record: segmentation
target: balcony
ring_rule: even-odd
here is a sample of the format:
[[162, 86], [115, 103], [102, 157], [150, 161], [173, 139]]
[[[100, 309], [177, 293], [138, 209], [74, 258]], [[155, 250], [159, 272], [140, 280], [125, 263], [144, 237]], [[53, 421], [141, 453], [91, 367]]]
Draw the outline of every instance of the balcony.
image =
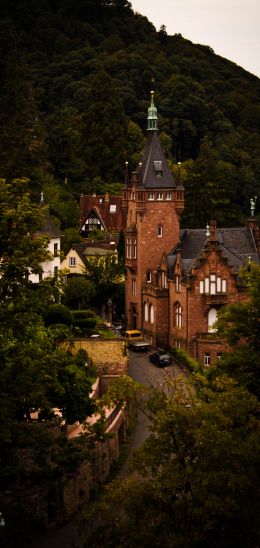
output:
[[204, 295], [204, 303], [207, 305], [214, 306], [212, 305], [217, 305], [221, 306], [227, 304], [228, 301], [227, 294], [223, 293], [219, 294], [208, 294]]

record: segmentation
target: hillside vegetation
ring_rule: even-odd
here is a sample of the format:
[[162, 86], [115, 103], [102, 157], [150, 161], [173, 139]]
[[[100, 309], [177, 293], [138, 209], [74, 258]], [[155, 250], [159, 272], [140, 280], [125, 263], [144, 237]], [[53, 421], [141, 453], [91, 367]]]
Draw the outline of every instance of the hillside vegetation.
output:
[[173, 172], [178, 161], [182, 161], [182, 175], [186, 191], [186, 206], [181, 225], [191, 227], [204, 226], [210, 218], [216, 219], [218, 224], [229, 226], [243, 223], [249, 214], [249, 197], [260, 194], [260, 80], [231, 62], [214, 54], [212, 48], [191, 42], [177, 33], [170, 37], [163, 25], [158, 33], [145, 16], [134, 13], [128, 0], [31, 0], [2, 0], [0, 11], [0, 117], [2, 138], [0, 144], [1, 177], [11, 178], [25, 176], [30, 178], [33, 199], [38, 200], [42, 188], [54, 214], [64, 229], [78, 224], [78, 200], [81, 192], [119, 192], [124, 179], [124, 164], [127, 159], [133, 170], [144, 144], [147, 111], [150, 89], [155, 88], [155, 101], [158, 108], [161, 139]]

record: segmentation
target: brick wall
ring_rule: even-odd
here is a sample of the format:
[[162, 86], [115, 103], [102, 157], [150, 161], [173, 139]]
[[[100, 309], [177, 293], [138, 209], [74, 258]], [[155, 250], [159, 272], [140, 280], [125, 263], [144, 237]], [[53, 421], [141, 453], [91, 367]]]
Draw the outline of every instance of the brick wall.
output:
[[98, 339], [84, 338], [75, 340], [74, 344], [75, 352], [81, 348], [83, 348], [87, 352], [94, 365], [97, 366], [100, 374], [121, 375], [127, 374], [128, 368], [128, 359], [126, 351], [126, 342], [122, 339]]

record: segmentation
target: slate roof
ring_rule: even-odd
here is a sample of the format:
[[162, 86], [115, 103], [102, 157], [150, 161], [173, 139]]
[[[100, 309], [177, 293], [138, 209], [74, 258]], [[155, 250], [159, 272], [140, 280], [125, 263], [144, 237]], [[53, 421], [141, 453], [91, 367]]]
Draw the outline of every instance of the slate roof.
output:
[[126, 217], [122, 207], [122, 196], [113, 196], [108, 194], [106, 195], [81, 195], [80, 200], [80, 228], [81, 230], [92, 210], [94, 210], [102, 222], [102, 223], [107, 231], [119, 231], [124, 230], [126, 223]]
[[[259, 263], [259, 256], [257, 252], [252, 232], [249, 227], [240, 227], [236, 228], [217, 228], [216, 235], [220, 251], [227, 260], [230, 267], [232, 267], [234, 272], [238, 272], [241, 267], [247, 263], [249, 256], [253, 262]], [[173, 259], [169, 260], [171, 256], [176, 256], [178, 252], [181, 252], [183, 272], [184, 276], [190, 272], [191, 268], [198, 265], [198, 260], [203, 250], [207, 247], [208, 241], [205, 229], [188, 229], [181, 232], [181, 240], [169, 256], [168, 261], [169, 265], [173, 263]]]
[[[136, 171], [138, 175], [138, 185], [147, 189], [169, 189], [176, 188], [176, 184], [174, 181], [166, 160], [165, 155], [162, 149], [157, 131], [150, 131], [148, 137], [143, 156], [141, 160], [141, 166], [138, 164]], [[162, 177], [160, 178], [156, 177], [156, 172], [154, 164], [155, 161], [162, 161]]]
[[[59, 238], [61, 237], [61, 233], [60, 231], [54, 223], [52, 219], [48, 209], [47, 208], [45, 215], [42, 227], [40, 231], [38, 231], [38, 234], [42, 234], [47, 235], [51, 238]], [[39, 208], [46, 207], [46, 204], [42, 199], [39, 205]]]

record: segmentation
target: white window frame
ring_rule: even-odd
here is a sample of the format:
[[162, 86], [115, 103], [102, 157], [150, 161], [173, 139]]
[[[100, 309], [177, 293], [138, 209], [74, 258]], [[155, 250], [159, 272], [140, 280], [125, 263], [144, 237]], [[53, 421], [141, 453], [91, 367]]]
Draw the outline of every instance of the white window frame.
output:
[[149, 309], [149, 319], [151, 324], [155, 323], [154, 322], [154, 308], [153, 304], [150, 304]]
[[216, 285], [216, 276], [215, 274], [211, 274], [210, 277], [210, 294], [212, 295], [216, 295], [216, 288], [217, 290]]
[[152, 279], [152, 276], [151, 271], [147, 271], [146, 276], [146, 281], [147, 283], [151, 283]]
[[74, 268], [76, 267], [76, 258], [75, 256], [71, 256], [70, 258], [69, 256], [69, 267]]
[[163, 193], [162, 192], [158, 192], [157, 195], [157, 199], [158, 201], [162, 201], [163, 199]]
[[177, 275], [175, 277], [175, 290], [176, 292], [180, 292], [180, 277], [181, 276]]
[[149, 321], [149, 309], [148, 304], [146, 301], [144, 304], [144, 321]]
[[136, 259], [137, 257], [137, 241], [135, 238], [133, 241], [133, 258]]
[[171, 200], [172, 199], [172, 195], [171, 192], [167, 192], [166, 195], [166, 200]]
[[208, 366], [206, 367], [210, 366], [211, 362], [211, 357], [210, 353], [206, 352], [204, 354], [204, 366]]
[[154, 193], [153, 192], [149, 192], [148, 196], [148, 200], [153, 201], [154, 201], [155, 197], [154, 199]]
[[127, 238], [126, 241], [126, 257], [129, 259], [131, 259], [131, 238]]
[[183, 309], [180, 303], [175, 303], [174, 308], [174, 326], [177, 328], [182, 328], [183, 320]]
[[226, 279], [222, 279], [222, 293], [227, 293], [227, 281]]
[[163, 227], [162, 225], [158, 225], [157, 229], [157, 233], [158, 237], [162, 237], [163, 235]]

